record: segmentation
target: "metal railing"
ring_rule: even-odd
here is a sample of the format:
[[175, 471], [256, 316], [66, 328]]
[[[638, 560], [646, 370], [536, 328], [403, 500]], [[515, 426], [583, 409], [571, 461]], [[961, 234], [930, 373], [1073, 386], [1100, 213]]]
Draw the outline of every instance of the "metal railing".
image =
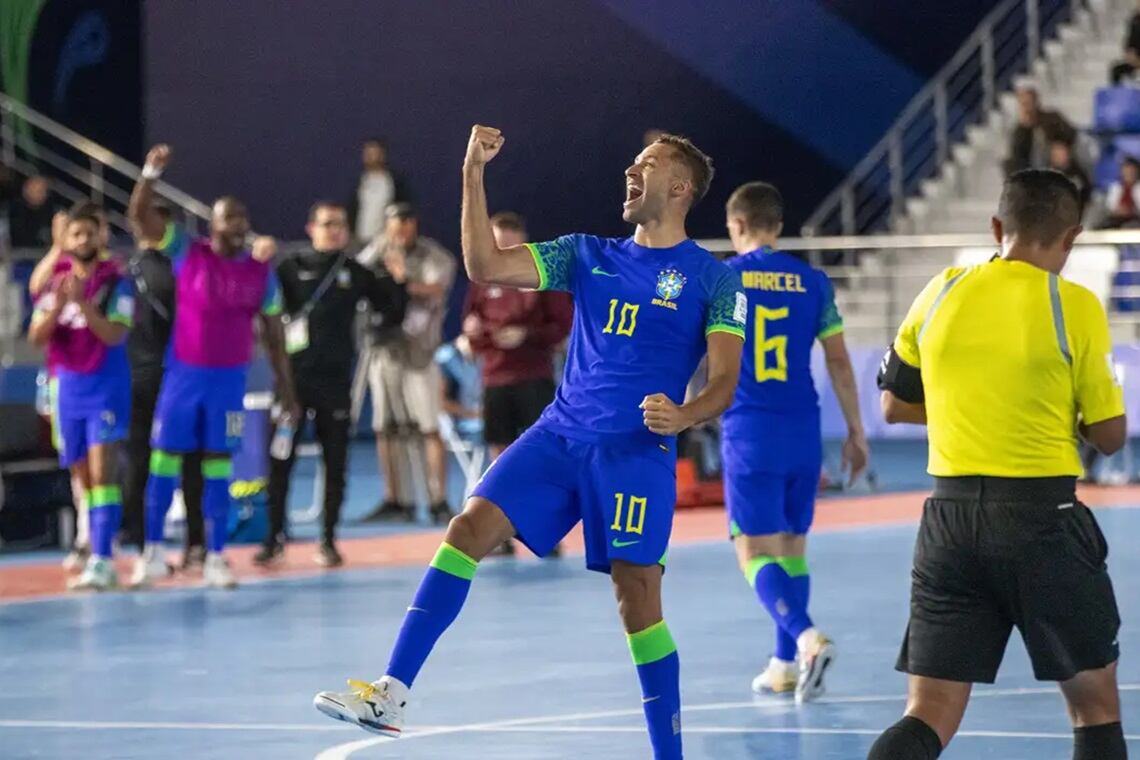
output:
[[1060, 23], [1073, 17], [1084, 0], [1006, 0], [989, 13], [946, 65], [912, 99], [889, 130], [810, 216], [801, 229], [804, 236], [847, 235], [888, 231], [904, 212], [906, 198], [917, 193], [923, 181], [936, 177], [951, 154], [951, 147], [964, 139], [968, 127], [984, 121], [997, 105], [998, 94], [1009, 88], [1016, 77], [1028, 71], [1039, 57], [1043, 42], [1055, 34]]
[[[90, 199], [103, 205], [107, 211], [109, 222], [120, 231], [129, 232], [126, 210], [132, 186], [140, 176], [140, 168], [105, 148], [0, 92], [0, 162], [26, 176], [43, 173], [50, 179], [53, 192], [71, 202]], [[179, 210], [188, 228], [196, 234], [209, 217], [210, 207], [165, 182], [158, 182], [155, 191], [168, 202], [175, 211]]]

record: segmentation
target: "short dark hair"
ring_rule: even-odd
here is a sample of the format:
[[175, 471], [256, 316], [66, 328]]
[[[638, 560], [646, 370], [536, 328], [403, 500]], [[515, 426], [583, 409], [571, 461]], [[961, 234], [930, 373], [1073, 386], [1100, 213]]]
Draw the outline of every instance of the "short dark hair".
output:
[[323, 209], [337, 210], [347, 213], [347, 209], [345, 205], [338, 201], [324, 199], [316, 201], [310, 208], [308, 214], [308, 220], [310, 223], [314, 221], [319, 211]]
[[736, 189], [729, 198], [726, 206], [728, 215], [742, 217], [749, 231], [775, 230], [784, 220], [785, 203], [781, 193], [773, 184], [757, 181], [744, 184]]
[[999, 204], [998, 215], [1006, 234], [1015, 234], [1028, 241], [1046, 245], [1053, 243], [1069, 229], [1079, 224], [1081, 213], [1080, 194], [1074, 183], [1058, 171], [1042, 169], [1026, 169], [1014, 173], [1005, 182]]
[[523, 216], [514, 211], [500, 211], [490, 217], [490, 222], [492, 226], [503, 230], [507, 230], [525, 234], [526, 230], [525, 220]]
[[106, 219], [106, 210], [99, 204], [89, 200], [83, 200], [75, 202], [68, 211], [69, 218], [94, 218], [98, 224], [102, 224]]
[[68, 222], [84, 221], [88, 221], [100, 228], [106, 219], [106, 212], [100, 205], [92, 201], [77, 201], [68, 211]]
[[363, 140], [362, 145], [376, 144], [387, 152], [388, 144], [385, 138], [377, 136], [372, 136]]
[[664, 144], [674, 149], [683, 164], [689, 169], [693, 184], [693, 201], [694, 205], [706, 196], [715, 172], [711, 158], [695, 146], [693, 142], [685, 137], [672, 134], [663, 134], [655, 140], [653, 144]]
[[1127, 156], [1122, 160], [1121, 165], [1130, 165], [1140, 171], [1140, 159], [1131, 156]]

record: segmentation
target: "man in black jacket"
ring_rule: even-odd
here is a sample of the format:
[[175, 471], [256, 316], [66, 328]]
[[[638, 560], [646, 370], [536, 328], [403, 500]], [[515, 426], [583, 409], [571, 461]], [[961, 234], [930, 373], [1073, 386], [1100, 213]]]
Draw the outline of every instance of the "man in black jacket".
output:
[[[334, 202], [319, 202], [311, 208], [307, 229], [312, 248], [281, 262], [277, 268], [284, 304], [286, 341], [302, 413], [314, 416], [316, 437], [322, 447], [325, 473], [322, 537], [316, 561], [326, 567], [341, 565], [342, 559], [335, 546], [335, 530], [344, 496], [350, 426], [351, 390], [354, 356], [354, 320], [360, 300], [369, 300], [373, 310], [387, 323], [400, 325], [408, 299], [404, 287], [388, 277], [366, 270], [344, 251], [350, 239], [346, 208]], [[271, 525], [264, 544], [254, 561], [265, 566], [281, 557], [289, 481], [294, 459], [292, 446], [286, 459], [271, 458], [268, 494]], [[292, 420], [295, 444], [305, 421]]]

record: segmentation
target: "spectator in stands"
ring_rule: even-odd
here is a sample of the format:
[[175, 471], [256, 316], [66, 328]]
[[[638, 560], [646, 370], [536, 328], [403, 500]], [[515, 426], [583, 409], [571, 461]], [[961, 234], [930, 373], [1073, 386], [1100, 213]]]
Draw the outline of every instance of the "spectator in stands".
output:
[[1077, 130], [1058, 112], [1040, 108], [1039, 95], [1034, 85], [1026, 83], [1017, 87], [1018, 123], [1011, 135], [1008, 155], [1003, 166], [1007, 176], [1024, 168], [1043, 168], [1048, 166], [1050, 147], [1053, 142], [1063, 142], [1071, 146], [1075, 143]]
[[296, 256], [280, 261], [276, 269], [284, 307], [286, 345], [303, 418], [292, 421], [293, 443], [285, 457], [276, 456], [271, 459], [268, 493], [270, 527], [254, 563], [265, 566], [282, 558], [286, 525], [286, 506], [296, 447], [308, 416], [312, 416], [324, 463], [324, 498], [321, 540], [314, 560], [323, 567], [340, 566], [343, 561], [334, 539], [345, 492], [351, 424], [351, 394], [355, 353], [353, 324], [359, 302], [366, 300], [383, 323], [399, 325], [405, 314], [406, 290], [385, 273], [381, 278], [346, 254], [350, 238], [346, 211], [341, 204], [322, 200], [311, 208], [306, 231], [312, 244]]
[[1123, 159], [1120, 169], [1120, 178], [1109, 187], [1105, 201], [1106, 216], [1098, 228], [1109, 229], [1140, 226], [1140, 161], [1132, 157]]
[[1111, 70], [1111, 78], [1114, 85], [1119, 85], [1125, 78], [1131, 78], [1140, 66], [1140, 3], [1138, 3], [1138, 11], [1131, 17], [1124, 44], [1124, 59], [1114, 64]]
[[12, 203], [9, 216], [9, 232], [11, 245], [15, 248], [43, 248], [51, 245], [53, 217], [60, 208], [51, 201], [49, 181], [44, 176], [34, 175], [26, 179], [23, 184], [20, 197]]
[[[472, 283], [468, 292], [464, 321], [464, 331], [483, 363], [484, 402], [484, 435], [493, 461], [531, 426], [554, 399], [553, 356], [555, 349], [568, 335], [572, 319], [572, 305], [568, 294], [556, 292], [534, 292]], [[500, 212], [491, 218], [493, 234], [500, 250], [521, 245], [528, 239], [523, 218], [514, 212]]]
[[378, 271], [385, 271], [406, 286], [409, 300], [402, 324], [383, 325], [372, 331], [367, 373], [373, 402], [373, 428], [377, 435], [378, 456], [384, 477], [384, 500], [365, 521], [413, 518], [414, 506], [400, 502], [403, 451], [419, 459], [421, 446], [425, 457], [431, 516], [436, 522], [446, 522], [452, 513], [446, 499], [447, 457], [438, 429], [441, 395], [439, 370], [432, 359], [441, 342], [443, 321], [456, 272], [456, 258], [436, 241], [419, 234], [417, 214], [410, 204], [400, 202], [388, 208], [385, 233], [360, 252], [359, 263]]
[[1062, 140], [1055, 140], [1050, 143], [1050, 147], [1048, 168], [1060, 172], [1076, 186], [1080, 195], [1082, 217], [1091, 197], [1092, 185], [1088, 172], [1078, 163], [1073, 155], [1073, 148], [1071, 144]]
[[404, 178], [391, 170], [388, 164], [388, 147], [382, 139], [374, 138], [364, 141], [362, 148], [362, 173], [348, 205], [349, 222], [356, 239], [362, 243], [372, 241], [384, 231], [386, 221], [385, 212], [393, 203], [406, 203], [412, 201]]

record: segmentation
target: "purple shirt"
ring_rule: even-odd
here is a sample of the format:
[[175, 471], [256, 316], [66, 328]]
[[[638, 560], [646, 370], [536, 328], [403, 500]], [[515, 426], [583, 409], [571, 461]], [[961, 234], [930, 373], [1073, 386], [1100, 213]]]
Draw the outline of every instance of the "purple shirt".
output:
[[161, 247], [174, 261], [176, 307], [171, 350], [176, 361], [195, 367], [210, 368], [229, 368], [246, 366], [252, 358], [254, 341], [254, 319], [258, 314], [275, 315], [281, 312], [280, 290], [272, 266], [255, 260], [247, 251], [230, 258], [215, 254], [208, 239], [192, 239], [171, 225]]

